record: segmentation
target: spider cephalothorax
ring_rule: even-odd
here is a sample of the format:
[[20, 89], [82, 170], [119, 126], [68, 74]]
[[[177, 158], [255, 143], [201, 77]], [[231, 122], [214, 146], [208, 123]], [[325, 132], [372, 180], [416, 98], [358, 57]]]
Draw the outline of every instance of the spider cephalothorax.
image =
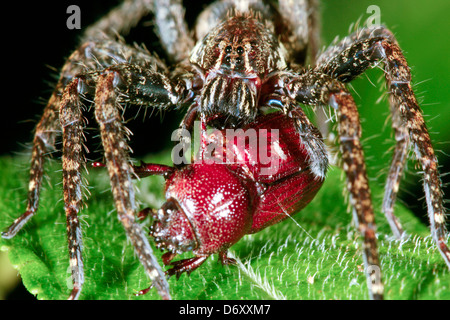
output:
[[[382, 299], [384, 290], [380, 277], [368, 271], [380, 267], [375, 231], [374, 214], [361, 144], [361, 128], [356, 104], [345, 84], [375, 65], [382, 65], [390, 98], [392, 126], [396, 139], [394, 155], [387, 178], [383, 209], [394, 234], [400, 238], [403, 233], [400, 223], [392, 213], [408, 149], [412, 147], [421, 167], [432, 237], [446, 263], [450, 268], [450, 252], [446, 243], [445, 214], [437, 161], [422, 114], [411, 85], [411, 72], [394, 35], [383, 26], [362, 28], [319, 53], [317, 6], [316, 0], [300, 1], [279, 0], [274, 6], [258, 0], [225, 0], [212, 3], [199, 16], [193, 33], [184, 21], [184, 10], [180, 0], [137, 0], [124, 2], [104, 18], [86, 30], [79, 47], [69, 58], [62, 69], [60, 79], [36, 128], [33, 144], [27, 209], [1, 236], [12, 238], [37, 211], [46, 154], [55, 148], [58, 132], [62, 132], [62, 163], [64, 198], [73, 288], [69, 298], [78, 298], [84, 281], [80, 226], [78, 216], [82, 203], [82, 170], [85, 165], [83, 142], [84, 120], [82, 102], [93, 101], [95, 117], [98, 124], [117, 214], [146, 272], [162, 297], [170, 298], [169, 287], [164, 274], [153, 254], [145, 233], [135, 217], [136, 212], [133, 179], [140, 171], [130, 163], [127, 144], [128, 132], [125, 128], [121, 109], [124, 104], [156, 108], [160, 110], [188, 108], [180, 128], [191, 132], [197, 119], [201, 122], [201, 140], [199, 160], [203, 160], [210, 141], [207, 132], [208, 125], [223, 130], [230, 128], [255, 128], [265, 109], [276, 109], [289, 124], [280, 124], [279, 129], [292, 129], [300, 147], [280, 148], [286, 151], [302, 150], [307, 154], [300, 157], [308, 166], [301, 165], [309, 183], [303, 187], [294, 174], [283, 178], [290, 183], [284, 194], [289, 194], [289, 190], [308, 190], [308, 186], [318, 187], [324, 178], [328, 165], [328, 156], [321, 134], [308, 119], [301, 106], [331, 106], [336, 112], [338, 140], [355, 222], [363, 238], [363, 252], [370, 297]], [[218, 179], [202, 192], [206, 198], [227, 184], [250, 194], [239, 201], [245, 219], [236, 221], [237, 234], [206, 253], [218, 252], [224, 262], [228, 261], [224, 252], [240, 235], [259, 229], [250, 227], [260, 216], [256, 210], [248, 218], [247, 201], [264, 197], [250, 189], [269, 190], [271, 182], [278, 181], [273, 175], [260, 176], [249, 186], [239, 173], [243, 168], [250, 172], [249, 163], [215, 171], [224, 181]], [[153, 234], [163, 247], [171, 251], [162, 258], [168, 264], [178, 251], [201, 248], [200, 237], [191, 235], [201, 229], [191, 227], [180, 230], [177, 224], [167, 228], [169, 218], [186, 220], [176, 202], [169, 199], [164, 208], [165, 215], [156, 214]], [[124, 34], [151, 10], [153, 14], [157, 33], [167, 54], [167, 60], [175, 64], [170, 68], [146, 48], [125, 45], [115, 34]], [[168, 188], [188, 194], [190, 186], [198, 186], [216, 164], [188, 165], [177, 163], [176, 169], [166, 169], [160, 165], [154, 174], [173, 175]], [[205, 259], [201, 250], [192, 265], [181, 263], [175, 273], [192, 270]], [[278, 221], [285, 216], [283, 205], [274, 196], [272, 209], [280, 216], [268, 221]], [[172, 181], [188, 181], [183, 187], [172, 186]], [[233, 152], [236, 156], [247, 149], [238, 146]], [[260, 220], [262, 228], [268, 223], [265, 218]], [[257, 160], [253, 167], [258, 169], [262, 164]], [[186, 200], [199, 200], [198, 194]]]
[[245, 124], [254, 120], [258, 111], [258, 101], [261, 91], [262, 83], [271, 71], [286, 69], [286, 51], [275, 35], [274, 30], [269, 28], [262, 19], [255, 16], [251, 13], [238, 13], [217, 26], [196, 45], [190, 57], [190, 63], [198, 68], [204, 83], [197, 103], [200, 112], [208, 117], [215, 117], [219, 115], [224, 115], [229, 123], [235, 126], [241, 123]]

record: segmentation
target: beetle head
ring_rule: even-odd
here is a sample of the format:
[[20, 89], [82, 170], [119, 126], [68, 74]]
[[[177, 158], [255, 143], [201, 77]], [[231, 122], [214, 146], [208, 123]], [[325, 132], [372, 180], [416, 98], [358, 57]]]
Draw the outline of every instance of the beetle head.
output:
[[209, 254], [216, 253], [228, 248], [248, 232], [251, 226], [253, 209], [252, 202], [253, 197], [251, 185], [247, 185], [240, 176], [223, 164], [214, 164], [194, 163], [174, 172], [166, 182], [166, 201], [162, 207], [153, 214], [154, 221], [151, 234], [159, 248], [177, 253], [192, 251], [196, 254]]
[[193, 250], [198, 246], [197, 240], [195, 234], [189, 221], [183, 210], [175, 199], [169, 198], [162, 206], [160, 209], [153, 214], [153, 219], [154, 219], [150, 234], [155, 238], [156, 246], [164, 250], [168, 250], [177, 253]]

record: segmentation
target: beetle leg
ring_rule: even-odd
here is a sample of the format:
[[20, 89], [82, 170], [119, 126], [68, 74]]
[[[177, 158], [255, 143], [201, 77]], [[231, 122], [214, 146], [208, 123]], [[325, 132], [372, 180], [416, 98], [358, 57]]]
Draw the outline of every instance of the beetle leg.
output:
[[165, 253], [162, 256], [162, 258], [164, 265], [169, 265], [174, 258], [178, 254], [170, 251]]
[[169, 264], [173, 267], [165, 272], [169, 277], [175, 275], [178, 280], [179, 278], [183, 272], [186, 272], [188, 275], [203, 264], [209, 256], [197, 256], [192, 258], [180, 260], [178, 261], [172, 262]]
[[[165, 177], [169, 175], [169, 174], [173, 172], [174, 168], [170, 166], [160, 164], [146, 163], [142, 161], [141, 162], [139, 166], [133, 165], [132, 167], [135, 175], [139, 178], [144, 178], [153, 175], [160, 175]], [[90, 165], [95, 168], [101, 167], [103, 168], [107, 166], [104, 163], [100, 162], [94, 162]]]
[[[170, 262], [177, 254], [172, 252], [167, 252], [161, 257], [165, 265], [169, 265], [169, 264], [173, 267], [165, 272], [165, 274], [168, 278], [175, 275], [177, 280], [179, 279], [182, 273], [186, 272], [188, 275], [202, 265], [206, 260], [209, 256], [199, 256], [187, 259], [179, 260], [180, 261]], [[138, 291], [135, 296], [145, 295], [147, 293], [153, 288], [154, 284], [152, 283], [148, 288]], [[233, 258], [229, 260], [234, 260]]]
[[219, 259], [222, 265], [236, 265], [237, 263], [238, 262], [234, 259], [227, 256], [227, 250], [224, 250], [219, 252]]
[[160, 175], [166, 177], [173, 172], [174, 168], [170, 166], [159, 164], [146, 163], [142, 161], [141, 160], [141, 164], [138, 166], [133, 166], [133, 170], [135, 175], [140, 178], [144, 178], [153, 175]]

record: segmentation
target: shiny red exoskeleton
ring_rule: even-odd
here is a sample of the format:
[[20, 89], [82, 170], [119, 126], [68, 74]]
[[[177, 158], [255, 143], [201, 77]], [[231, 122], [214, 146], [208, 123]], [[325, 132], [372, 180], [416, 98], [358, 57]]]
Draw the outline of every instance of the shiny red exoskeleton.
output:
[[[159, 210], [152, 211], [154, 220], [151, 233], [158, 247], [169, 251], [163, 255], [163, 263], [174, 266], [166, 273], [179, 277], [183, 272], [190, 272], [200, 266], [211, 254], [218, 253], [223, 264], [233, 263], [233, 259], [227, 258], [226, 253], [228, 249], [245, 235], [257, 232], [269, 226], [282, 221], [298, 212], [312, 200], [323, 183], [323, 179], [313, 174], [308, 163], [308, 154], [300, 140], [292, 120], [281, 113], [274, 113], [258, 117], [255, 122], [243, 128], [243, 133], [253, 130], [256, 139], [238, 140], [244, 136], [239, 136], [230, 142], [224, 130], [211, 134], [208, 143], [222, 144], [223, 155], [230, 151], [236, 160], [228, 164], [216, 149], [208, 160], [196, 158], [194, 162], [179, 169], [167, 166], [151, 164], [143, 164], [134, 171], [142, 177], [154, 174], [164, 175], [166, 179], [165, 196], [167, 200]], [[187, 251], [193, 251], [194, 258], [171, 262], [175, 255]], [[264, 144], [268, 143], [265, 150], [255, 150]], [[263, 161], [262, 157], [266, 157], [270, 161]], [[226, 137], [223, 141], [219, 137]]]

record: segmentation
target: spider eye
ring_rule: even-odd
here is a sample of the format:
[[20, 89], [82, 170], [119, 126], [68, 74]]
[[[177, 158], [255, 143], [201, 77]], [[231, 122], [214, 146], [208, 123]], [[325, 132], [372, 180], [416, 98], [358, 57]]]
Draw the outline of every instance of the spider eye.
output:
[[232, 47], [231, 46], [227, 46], [225, 49], [226, 54], [227, 53], [231, 53], [232, 49]]
[[240, 55], [241, 55], [245, 52], [244, 51], [243, 47], [239, 46], [237, 49], [237, 53]]
[[225, 60], [226, 63], [230, 63], [231, 62], [231, 58], [230, 57], [226, 57]]
[[243, 60], [239, 57], [238, 56], [235, 60], [236, 65], [237, 64], [240, 64], [242, 61]]

